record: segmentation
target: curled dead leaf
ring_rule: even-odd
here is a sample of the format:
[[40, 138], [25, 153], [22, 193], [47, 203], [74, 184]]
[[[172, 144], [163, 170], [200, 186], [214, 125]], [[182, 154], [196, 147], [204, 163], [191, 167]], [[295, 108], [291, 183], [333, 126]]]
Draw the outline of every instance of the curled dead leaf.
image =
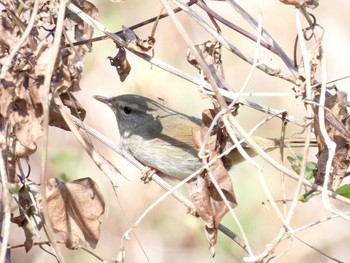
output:
[[132, 30], [124, 26], [123, 27], [123, 35], [121, 36], [127, 43], [127, 48], [135, 52], [140, 53], [146, 53], [153, 49], [155, 43], [155, 39], [153, 36], [149, 36], [147, 39], [143, 40], [138, 37]]
[[[36, 141], [42, 136], [43, 114], [43, 110], [41, 96], [44, 78], [47, 71], [48, 66], [51, 62], [52, 42], [47, 35], [56, 24], [49, 10], [56, 10], [56, 4], [51, 1], [41, 1], [39, 4], [39, 10], [35, 24], [26, 42], [18, 50], [2, 79], [0, 79], [1, 84], [0, 89], [1, 96], [0, 103], [0, 125], [7, 128], [7, 134], [3, 134], [7, 141], [10, 154], [16, 162], [17, 158], [26, 157], [35, 152], [36, 148]], [[61, 87], [72, 92], [78, 90], [86, 51], [81, 47], [65, 47], [67, 40], [63, 37], [60, 51], [55, 62], [51, 86], [53, 91]], [[17, 44], [30, 18], [32, 10], [28, 8], [23, 9], [20, 13], [7, 7], [7, 9], [3, 10], [0, 17], [0, 27], [1, 31], [0, 42], [0, 67], [2, 67], [7, 61], [11, 47]], [[86, 12], [95, 17], [97, 16], [98, 11], [89, 1], [77, 1], [77, 4], [82, 6]], [[92, 33], [89, 33], [84, 23], [81, 34], [87, 37], [91, 37]], [[81, 109], [79, 112], [80, 116], [85, 115]], [[70, 20], [68, 12], [65, 20]], [[11, 168], [16, 166], [12, 163]], [[40, 36], [47, 36], [41, 39]]]
[[[86, 111], [75, 97], [71, 92], [67, 91], [67, 92], [62, 93], [61, 92], [60, 97], [64, 106], [68, 107], [72, 115], [76, 117], [81, 120], [84, 120], [86, 115]], [[70, 130], [60, 113], [53, 104], [50, 105], [49, 114], [49, 125], [58, 127], [65, 130], [69, 131]]]
[[318, 0], [278, 0], [281, 2], [288, 5], [292, 5], [297, 7], [301, 7], [305, 5], [305, 6], [313, 9], [317, 7], [319, 5]]
[[[221, 45], [222, 44], [217, 41], [207, 41], [202, 44], [201, 44], [195, 46], [202, 56], [210, 69], [211, 69], [212, 72], [216, 72], [218, 76], [224, 79], [224, 74], [222, 66], [221, 53]], [[187, 53], [187, 60], [188, 62], [199, 70], [201, 70], [201, 67], [193, 54], [189, 51]]]
[[84, 178], [72, 181], [68, 183], [61, 182], [54, 178], [47, 181], [46, 192], [48, 204], [48, 209], [51, 221], [55, 232], [60, 233], [64, 240], [66, 247], [70, 249], [76, 249], [79, 243], [88, 243], [90, 247], [95, 248], [100, 236], [100, 225], [99, 218], [104, 212], [104, 200], [95, 182], [89, 178]]
[[13, 156], [9, 156], [8, 159], [8, 179], [9, 183], [18, 183], [19, 181], [18, 177], [17, 176], [17, 172], [16, 168], [17, 162], [16, 158]]
[[11, 217], [11, 222], [16, 224], [23, 229], [26, 238], [24, 246], [27, 253], [33, 246], [33, 238], [38, 235], [38, 233], [42, 226], [43, 225], [35, 202], [38, 192], [34, 184], [27, 184], [26, 186], [22, 186], [18, 193], [19, 203], [19, 207], [20, 215], [15, 217]]
[[[70, 30], [74, 27], [74, 36], [75, 40], [80, 41], [88, 40], [92, 38], [94, 31], [93, 27], [90, 26], [82, 20], [79, 16], [67, 9], [66, 13], [65, 26], [66, 28]], [[85, 13], [90, 16], [94, 19], [97, 19], [99, 14], [99, 10], [97, 9], [95, 5], [88, 1], [84, 1], [75, 0], [71, 1], [76, 5]], [[92, 47], [92, 43], [87, 43], [86, 46], [90, 51]]]
[[[211, 254], [215, 256], [215, 246], [217, 238], [218, 227], [222, 219], [229, 210], [224, 200], [215, 186], [211, 179], [211, 176], [217, 182], [230, 207], [234, 208], [237, 204], [232, 185], [231, 179], [227, 172], [223, 162], [218, 156], [224, 148], [229, 137], [226, 135], [224, 131], [216, 126], [206, 142], [205, 149], [207, 153], [207, 157], [202, 160], [205, 165], [211, 161], [215, 160], [211, 166], [200, 175], [195, 178], [188, 183], [190, 198], [194, 205], [197, 215], [201, 217], [206, 224], [205, 232]], [[207, 133], [215, 115], [214, 110], [208, 110], [203, 112], [202, 117], [202, 127], [199, 133], [194, 133], [193, 138], [195, 145], [201, 145]]]
[[[333, 95], [328, 93], [325, 100], [325, 106], [328, 110], [325, 112], [326, 118], [325, 124], [328, 135], [332, 141], [336, 143], [336, 148], [335, 155], [332, 162], [332, 168], [330, 180], [328, 184], [328, 188], [334, 190], [338, 188], [344, 178], [350, 164], [350, 116], [347, 110], [347, 93], [338, 91]], [[322, 185], [323, 184], [326, 170], [326, 166], [329, 156], [329, 151], [321, 132], [318, 113], [318, 107], [314, 105], [314, 120], [315, 134], [319, 150], [317, 155], [318, 159], [314, 173], [315, 183]], [[314, 98], [317, 102], [319, 99], [319, 95]]]
[[122, 82], [126, 79], [129, 74], [131, 70], [131, 67], [126, 57], [126, 52], [124, 48], [120, 47], [119, 46], [117, 55], [114, 57], [110, 57], [109, 55], [108, 59], [110, 60], [111, 65], [115, 67], [119, 76], [121, 82]]

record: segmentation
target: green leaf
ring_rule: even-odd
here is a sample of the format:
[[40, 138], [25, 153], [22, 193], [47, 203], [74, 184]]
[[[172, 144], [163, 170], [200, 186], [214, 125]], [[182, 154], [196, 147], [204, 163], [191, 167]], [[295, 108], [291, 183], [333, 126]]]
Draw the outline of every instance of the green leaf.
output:
[[295, 154], [297, 158], [299, 161], [299, 163], [302, 163], [303, 159], [303, 158], [302, 154], [298, 153]]
[[318, 194], [320, 194], [315, 190], [309, 190], [309, 191], [300, 196], [299, 195], [298, 201], [305, 202], [306, 202], [312, 198], [314, 196]]
[[291, 164], [291, 168], [299, 175], [300, 175], [301, 167], [302, 166], [298, 165], [293, 164], [292, 166]]
[[[297, 153], [295, 155], [296, 158], [295, 158], [291, 156], [287, 156], [287, 160], [290, 162], [291, 166], [292, 169], [299, 175], [300, 175], [302, 162], [303, 161], [303, 157], [301, 154]], [[305, 175], [307, 180], [311, 180], [313, 177], [313, 170], [315, 169], [316, 165], [316, 163], [314, 162], [308, 162], [306, 165], [305, 171]]]
[[297, 156], [297, 159], [291, 156], [287, 156], [287, 160], [290, 162], [291, 166], [292, 169], [298, 174], [300, 174], [301, 168], [300, 161], [299, 161]]
[[347, 198], [350, 198], [350, 184], [346, 184], [342, 186], [335, 190], [337, 191], [334, 191], [338, 194], [343, 196]]
[[311, 180], [313, 177], [313, 172], [316, 167], [316, 163], [314, 162], [308, 162], [306, 166], [306, 168], [305, 172], [306, 178], [307, 180]]
[[295, 160], [292, 156], [287, 156], [287, 160], [292, 164], [296, 161]]

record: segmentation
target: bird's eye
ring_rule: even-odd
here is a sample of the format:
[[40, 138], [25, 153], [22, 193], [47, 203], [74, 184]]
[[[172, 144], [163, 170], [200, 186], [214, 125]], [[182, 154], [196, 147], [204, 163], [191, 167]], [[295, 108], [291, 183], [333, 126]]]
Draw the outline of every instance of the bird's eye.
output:
[[126, 106], [126, 107], [123, 108], [124, 113], [128, 115], [132, 112], [132, 109], [131, 108]]

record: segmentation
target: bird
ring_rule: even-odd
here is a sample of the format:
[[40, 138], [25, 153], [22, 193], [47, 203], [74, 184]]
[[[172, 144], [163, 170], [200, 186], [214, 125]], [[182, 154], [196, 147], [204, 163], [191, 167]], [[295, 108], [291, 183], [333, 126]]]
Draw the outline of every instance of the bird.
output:
[[[156, 169], [160, 176], [166, 177], [177, 180], [183, 180], [195, 172], [203, 167], [202, 160], [198, 155], [198, 150], [195, 145], [192, 134], [201, 128], [201, 119], [181, 113], [171, 109], [155, 101], [143, 96], [131, 94], [127, 94], [109, 98], [98, 95], [93, 96], [95, 99], [107, 105], [114, 112], [117, 122], [120, 138], [120, 146], [122, 150], [127, 152], [144, 165], [148, 167]], [[280, 140], [273, 139], [256, 136], [252, 136], [253, 140], [265, 150], [269, 151], [280, 147]], [[236, 148], [227, 155], [230, 161], [230, 167], [245, 160]], [[256, 155], [255, 151], [243, 142], [242, 145], [251, 156]], [[300, 139], [295, 141], [300, 145]], [[294, 139], [291, 139], [291, 145]]]

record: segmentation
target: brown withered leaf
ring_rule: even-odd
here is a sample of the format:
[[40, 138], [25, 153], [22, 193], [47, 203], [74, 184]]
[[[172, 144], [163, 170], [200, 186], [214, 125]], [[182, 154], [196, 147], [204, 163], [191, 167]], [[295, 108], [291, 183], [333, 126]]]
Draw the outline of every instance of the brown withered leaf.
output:
[[[336, 149], [334, 158], [332, 164], [333, 170], [332, 168], [330, 180], [328, 184], [328, 188], [334, 190], [338, 188], [344, 177], [350, 164], [350, 116], [347, 110], [347, 94], [344, 92], [338, 91], [333, 95], [327, 93], [325, 102], [325, 106], [329, 111], [324, 112], [326, 119], [325, 124], [328, 135], [332, 141], [336, 142]], [[326, 166], [329, 156], [329, 151], [321, 133], [318, 112], [318, 107], [314, 105], [314, 120], [315, 134], [319, 150], [317, 155], [318, 159], [316, 168], [314, 171], [315, 183], [322, 185], [324, 181]], [[314, 98], [318, 103], [319, 99], [319, 95]]]
[[[0, 51], [0, 55], [3, 55], [4, 53], [10, 51], [5, 47], [9, 47], [18, 41], [20, 36], [17, 36], [14, 32], [15, 29], [12, 20], [12, 15], [9, 10], [3, 9], [0, 18], [0, 33], [1, 31], [0, 38], [0, 45], [1, 49]], [[3, 62], [0, 58], [0, 63], [3, 64]], [[4, 56], [0, 56], [1, 59]]]
[[[1, 134], [9, 151], [10, 182], [16, 182], [16, 162], [23, 157], [27, 157], [36, 151], [36, 141], [42, 136], [43, 112], [41, 97], [44, 79], [48, 66], [51, 62], [52, 48], [52, 36], [56, 23], [56, 2], [44, 0], [39, 3], [38, 12], [33, 28], [28, 36], [9, 63], [8, 58], [10, 52], [18, 43], [29, 22], [32, 12], [32, 8], [25, 8], [18, 13], [16, 5], [7, 5], [0, 14], [0, 68], [7, 70], [0, 80], [0, 127], [7, 127], [6, 132]], [[64, 36], [72, 34], [65, 26], [60, 48], [54, 66], [50, 92], [62, 87], [71, 92], [78, 90], [81, 77], [86, 50], [80, 46], [74, 47], [69, 46], [70, 41]], [[76, 3], [92, 16], [96, 17], [98, 10], [88, 1], [77, 0]], [[93, 32], [82, 23], [78, 31], [81, 37], [90, 38]], [[70, 18], [67, 11], [65, 20], [75, 20]], [[74, 25], [82, 22], [78, 18]], [[84, 112], [80, 112], [81, 117]], [[51, 97], [52, 93], [47, 95]]]
[[147, 52], [153, 49], [155, 42], [155, 38], [151, 36], [148, 36], [147, 39], [139, 39], [136, 41], [137, 53], [138, 51], [140, 53], [139, 49], [140, 51], [141, 49], [141, 53], [146, 53]]
[[[33, 153], [36, 149], [36, 141], [42, 134], [42, 109], [41, 104], [34, 104], [30, 97], [28, 96], [28, 92], [24, 89], [11, 89], [1, 86], [0, 89], [1, 94], [0, 103], [1, 104], [0, 108], [0, 125], [7, 125], [9, 138], [9, 148], [13, 157], [17, 160], [18, 158], [25, 157]], [[30, 92], [38, 94], [39, 88], [37, 87]], [[22, 86], [17, 79], [15, 82]]]
[[[203, 220], [206, 224], [205, 233], [209, 244], [209, 248], [213, 256], [215, 255], [215, 246], [217, 239], [218, 226], [219, 226], [221, 220], [229, 210], [220, 194], [211, 180], [209, 174], [213, 176], [231, 207], [234, 208], [237, 204], [232, 185], [231, 179], [227, 172], [224, 163], [225, 161], [221, 159], [217, 159], [217, 157], [225, 147], [228, 137], [223, 130], [216, 126], [211, 134], [207, 143], [205, 149], [208, 154], [208, 159], [203, 159], [204, 165], [213, 160], [217, 160], [212, 165], [200, 175], [188, 183], [190, 198], [193, 203], [197, 213]], [[194, 134], [194, 141], [197, 146], [200, 146], [208, 131], [215, 114], [214, 110], [205, 110], [202, 115], [202, 127], [199, 133]]]
[[[80, 41], [90, 39], [93, 35], [94, 31], [93, 27], [90, 26], [86, 23], [83, 20], [79, 19], [79, 23], [75, 26], [75, 36], [74, 36], [77, 41]], [[99, 10], [97, 9], [95, 5], [88, 1], [82, 1], [82, 3], [81, 7], [82, 11], [91, 16], [92, 18], [97, 19], [99, 14]], [[87, 46], [90, 50], [92, 47], [92, 43], [88, 43]]]
[[[31, 37], [19, 49], [9, 65], [7, 65], [9, 52], [18, 42], [21, 36], [22, 25], [27, 25], [22, 22], [18, 16], [12, 10], [8, 9], [0, 12], [0, 67], [8, 66], [6, 73], [0, 81], [0, 127], [7, 127], [1, 135], [6, 140], [4, 140], [9, 153], [10, 182], [16, 182], [16, 164], [18, 159], [32, 154], [36, 149], [36, 141], [42, 134], [42, 111], [41, 102], [36, 100], [39, 97], [41, 85], [39, 80], [35, 85], [30, 81], [33, 68], [33, 52], [30, 47], [36, 46]], [[26, 16], [22, 12], [20, 16]], [[32, 94], [36, 99], [32, 100]]]
[[319, 5], [318, 0], [278, 0], [281, 2], [288, 5], [292, 5], [297, 7], [301, 7], [305, 5], [305, 6], [313, 9], [317, 7]]
[[145, 40], [140, 39], [132, 30], [124, 26], [123, 27], [123, 35], [121, 36], [127, 43], [127, 48], [135, 52], [139, 53], [144, 54], [148, 52], [153, 49], [155, 42], [155, 38], [151, 36], [150, 36]]
[[[211, 71], [217, 73], [217, 74], [220, 78], [224, 79], [224, 73], [222, 65], [221, 54], [221, 43], [217, 41], [207, 41], [202, 44], [196, 45], [197, 50], [198, 50], [204, 59], [208, 66]], [[201, 70], [201, 68], [199, 64], [196, 59], [190, 51], [188, 51], [187, 54], [187, 60], [188, 62], [199, 70]]]
[[28, 252], [33, 246], [33, 238], [38, 235], [38, 231], [42, 228], [42, 221], [39, 215], [38, 210], [35, 203], [33, 203], [36, 198], [38, 192], [34, 185], [30, 184], [29, 185], [21, 187], [18, 194], [19, 197], [20, 215], [15, 217], [11, 217], [11, 222], [16, 224], [24, 230], [25, 235], [26, 239], [24, 245], [26, 252]]
[[[60, 96], [61, 99], [63, 104], [64, 105], [70, 109], [71, 114], [81, 120], [84, 120], [86, 115], [86, 111], [75, 97], [71, 92], [67, 91], [68, 92], [61, 93]], [[55, 126], [68, 131], [70, 130], [68, 126], [61, 115], [59, 111], [55, 108], [53, 104], [50, 105], [49, 116], [49, 125], [51, 126]]]
[[[37, 77], [39, 76], [44, 77], [47, 71], [47, 67], [50, 62], [51, 58], [52, 48], [48, 40], [47, 40], [40, 43], [34, 53], [34, 55], [36, 59], [36, 64], [34, 68], [34, 73], [33, 75]], [[57, 64], [56, 62], [55, 68], [57, 68]]]
[[110, 60], [111, 65], [115, 67], [119, 76], [121, 82], [122, 82], [126, 79], [129, 74], [131, 70], [131, 67], [126, 57], [126, 52], [124, 48], [123, 47], [119, 47], [118, 50], [118, 52], [115, 57], [110, 57], [109, 55], [108, 59]]
[[55, 75], [53, 77], [52, 85], [54, 89], [59, 89], [57, 88], [63, 87], [72, 92], [80, 90], [80, 86], [79, 85], [83, 70], [85, 55], [86, 57], [86, 50], [83, 48], [76, 48], [74, 49], [70, 47], [68, 48], [63, 48], [60, 53], [60, 58], [58, 67], [55, 71]]
[[65, 183], [59, 181], [53, 178], [48, 180], [46, 188], [46, 192], [48, 204], [48, 209], [50, 217], [54, 230], [61, 235], [64, 239], [66, 247], [70, 249], [76, 249], [79, 242], [88, 243], [93, 248], [95, 248], [100, 236], [100, 223], [98, 219], [104, 212], [104, 201], [98, 187], [92, 179], [88, 178], [84, 178]]
[[16, 157], [12, 156], [9, 156], [8, 159], [8, 179], [9, 183], [18, 183], [19, 181], [18, 177], [17, 176], [17, 171], [16, 167], [17, 163]]

